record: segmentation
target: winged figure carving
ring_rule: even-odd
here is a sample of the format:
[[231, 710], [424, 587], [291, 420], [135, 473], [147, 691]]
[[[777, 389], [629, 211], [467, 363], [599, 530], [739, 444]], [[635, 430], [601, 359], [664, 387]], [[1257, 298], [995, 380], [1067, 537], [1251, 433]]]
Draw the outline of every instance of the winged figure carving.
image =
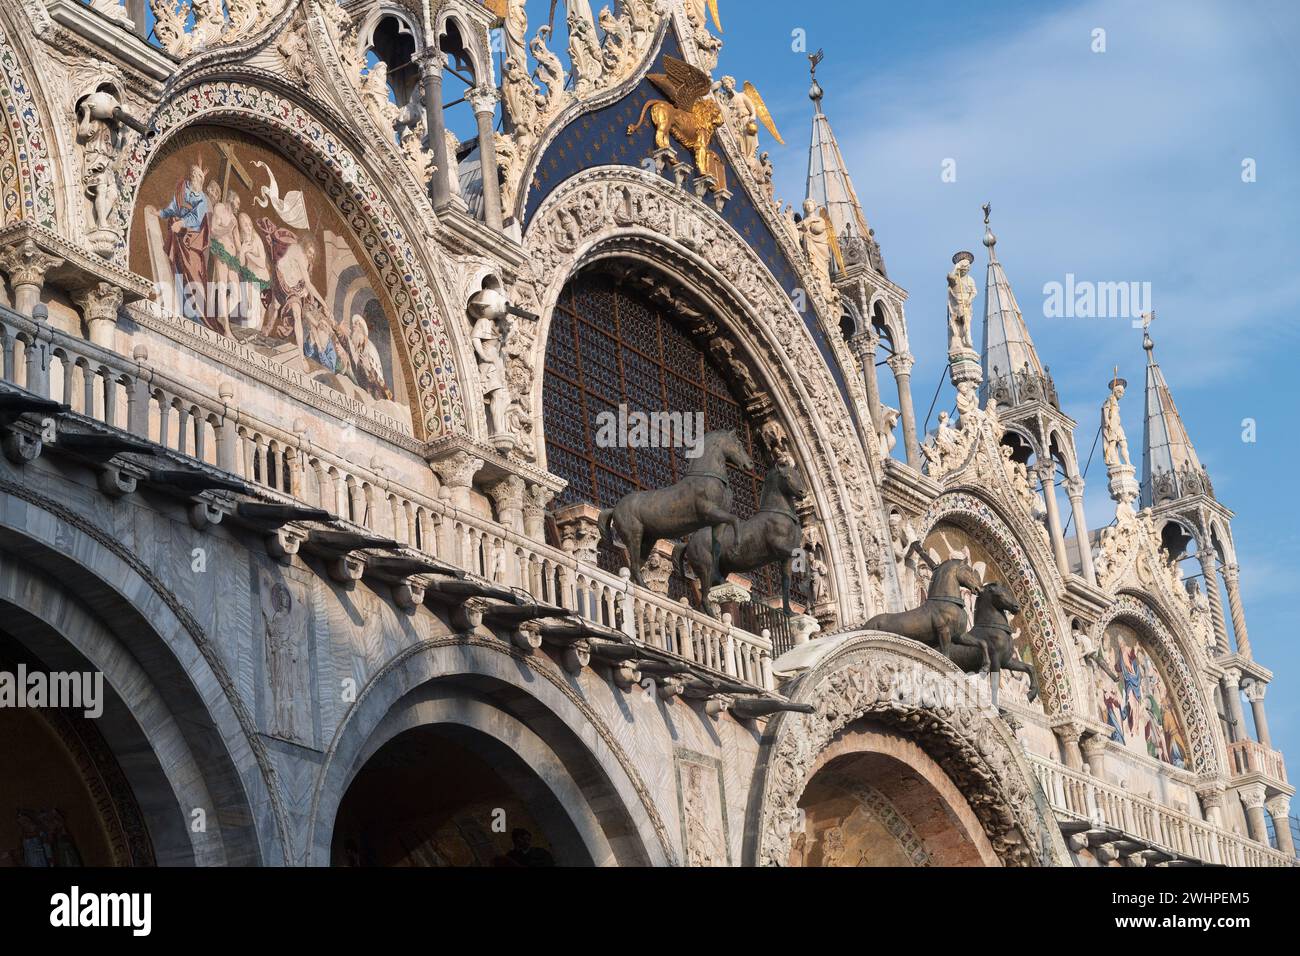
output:
[[665, 55], [663, 72], [647, 76], [668, 99], [651, 99], [644, 104], [637, 122], [628, 126], [627, 135], [632, 136], [644, 126], [648, 115], [655, 130], [655, 145], [657, 149], [671, 148], [670, 137], [675, 139], [691, 152], [697, 168], [702, 174], [714, 176], [720, 189], [723, 183], [721, 160], [708, 147], [724, 119], [721, 107], [710, 94], [712, 84], [708, 74], [676, 57]]
[[779, 144], [784, 145], [784, 142], [766, 105], [758, 91], [748, 79], [744, 84], [743, 91], [748, 96], [753, 107], [754, 113], [768, 131]]

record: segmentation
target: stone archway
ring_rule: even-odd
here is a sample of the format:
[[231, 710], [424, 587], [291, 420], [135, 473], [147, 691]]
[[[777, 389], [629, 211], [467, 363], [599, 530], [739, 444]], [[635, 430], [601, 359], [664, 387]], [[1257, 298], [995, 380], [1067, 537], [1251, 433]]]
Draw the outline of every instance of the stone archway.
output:
[[[327, 865], [334, 855], [334, 833], [347, 792], [372, 757], [393, 740], [410, 731], [432, 728], [481, 760], [494, 761], [513, 794], [533, 794], [532, 806], [545, 832], [566, 834], [568, 860], [604, 865], [671, 865], [678, 862], [667, 826], [635, 764], [600, 717], [547, 661], [506, 648], [499, 640], [468, 635], [453, 635], [418, 643], [391, 660], [363, 688], [330, 742], [313, 794], [306, 864]], [[504, 746], [518, 759], [504, 759]]]
[[[622, 165], [585, 169], [549, 194], [532, 217], [523, 241], [530, 258], [512, 286], [512, 296], [542, 317], [523, 348], [516, 390], [531, 397], [531, 408], [541, 409], [542, 374], [550, 317], [564, 287], [577, 272], [604, 258], [626, 258], [662, 272], [669, 280], [688, 286], [706, 308], [709, 317], [738, 343], [738, 353], [748, 356], [778, 416], [789, 425], [791, 451], [806, 471], [823, 525], [827, 562], [836, 578], [834, 590], [844, 621], [860, 620], [885, 607], [886, 595], [896, 588], [893, 567], [876, 559], [882, 542], [888, 541], [879, 494], [870, 479], [874, 467], [863, 448], [875, 442], [872, 428], [857, 429], [870, 418], [859, 378], [839, 372], [854, 362], [836, 335], [825, 340], [836, 361], [829, 362], [789, 296], [754, 251], [721, 216], [652, 173]], [[537, 427], [539, 460], [545, 460]]]
[[[479, 431], [481, 417], [466, 412], [466, 377], [475, 367], [469, 345], [446, 318], [461, 315], [461, 306], [453, 302], [441, 271], [428, 261], [424, 245], [416, 241], [418, 214], [410, 211], [417, 204], [401, 194], [402, 175], [393, 180], [381, 168], [384, 157], [364, 158], [331, 129], [346, 123], [322, 117], [322, 107], [304, 104], [261, 85], [262, 77], [199, 81], [179, 89], [149, 118], [158, 134], [135, 140], [122, 160], [122, 190], [113, 212], [115, 230], [127, 237], [141, 184], [160, 153], [179, 132], [199, 124], [233, 127], [263, 140], [297, 166], [309, 178], [315, 180], [364, 247], [397, 313], [392, 319], [394, 342], [402, 342], [414, 384], [411, 409], [417, 438], [431, 439], [455, 431]], [[125, 239], [113, 256], [120, 266], [126, 263], [128, 249]]]
[[1049, 714], [1068, 713], [1077, 710], [1070, 674], [1078, 672], [1070, 650], [1061, 639], [1059, 623], [1061, 616], [1044, 581], [1055, 583], [1045, 568], [1053, 566], [1030, 546], [1022, 545], [1017, 532], [992, 505], [971, 488], [950, 490], [936, 499], [921, 520], [920, 540], [925, 540], [934, 529], [944, 523], [956, 525], [976, 539], [995, 560], [1022, 609], [1014, 624], [1029, 634], [1034, 652], [1034, 664], [1038, 672], [1044, 710]]
[[[139, 809], [158, 863], [165, 865], [254, 865], [289, 862], [287, 821], [270, 756], [218, 650], [192, 614], [130, 547], [72, 511], [22, 485], [0, 478], [0, 501], [8, 505], [4, 513], [23, 515], [25, 526], [0, 525], [0, 610], [7, 634], [48, 672], [102, 673], [105, 707], [96, 725]], [[196, 811], [202, 811], [205, 827], [192, 827]]]
[[[890, 806], [910, 808], [914, 818], [905, 820], [911, 832], [929, 832], [931, 852], [968, 865], [977, 861], [972, 855], [954, 855], [953, 844], [964, 833], [974, 833], [980, 863], [999, 861], [1005, 866], [1068, 865], [1070, 858], [1047, 801], [1011, 730], [1001, 719], [989, 716], [953, 664], [935, 651], [905, 639], [877, 632], [864, 631], [815, 640], [786, 655], [777, 664], [798, 673], [782, 689], [793, 701], [813, 704], [812, 714], [782, 713], [768, 725], [747, 821], [746, 861], [761, 865], [786, 865], [809, 835], [799, 827], [810, 816], [802, 801], [815, 780], [812, 798], [820, 798], [821, 773], [847, 769], [838, 762], [847, 758], [863, 761], [856, 779], [884, 795]], [[904, 788], [899, 767], [918, 782]]]

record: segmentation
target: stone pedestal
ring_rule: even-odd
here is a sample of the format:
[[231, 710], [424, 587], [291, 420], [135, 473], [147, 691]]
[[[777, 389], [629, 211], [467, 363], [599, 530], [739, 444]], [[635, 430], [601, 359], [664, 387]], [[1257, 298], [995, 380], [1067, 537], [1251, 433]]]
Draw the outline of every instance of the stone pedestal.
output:
[[969, 349], [957, 349], [949, 352], [950, 372], [950, 379], [955, 388], [967, 382], [978, 384], [982, 381], [982, 371], [979, 352]]
[[650, 591], [667, 596], [669, 588], [669, 582], [673, 568], [672, 560], [674, 545], [673, 540], [661, 539], [656, 541], [642, 567], [642, 577]]
[[728, 604], [740, 604], [747, 603], [750, 598], [750, 591], [733, 581], [727, 581], [708, 590], [706, 600], [709, 607], [715, 617], [720, 617], [722, 606]]
[[820, 631], [820, 624], [815, 617], [806, 614], [792, 615], [788, 620], [788, 624], [794, 645], [801, 645], [809, 642], [815, 634]]
[[560, 509], [554, 515], [563, 550], [578, 560], [594, 566], [597, 561], [597, 550], [600, 538], [599, 528], [597, 523], [600, 511], [594, 504], [579, 502]]
[[1131, 465], [1117, 465], [1108, 466], [1108, 488], [1111, 498], [1120, 504], [1127, 504], [1131, 507], [1132, 503], [1138, 499], [1140, 492], [1140, 487], [1135, 477], [1135, 467]]

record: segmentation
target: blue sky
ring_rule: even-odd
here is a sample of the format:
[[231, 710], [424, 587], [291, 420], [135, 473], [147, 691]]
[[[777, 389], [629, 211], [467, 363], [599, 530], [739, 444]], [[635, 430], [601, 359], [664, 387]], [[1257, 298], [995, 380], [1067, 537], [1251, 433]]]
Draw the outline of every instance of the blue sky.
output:
[[[717, 72], [755, 81], [789, 145], [783, 148], [762, 137], [777, 166], [778, 194], [790, 201], [803, 198], [811, 111], [806, 53], [792, 50], [792, 30], [806, 30], [808, 50], [824, 47], [824, 103], [893, 279], [910, 292], [907, 313], [914, 354], [913, 394], [923, 416], [945, 365], [945, 275], [957, 248], [977, 252], [978, 315], [983, 303], [982, 201], [991, 201], [999, 252], [1044, 362], [1051, 367], [1065, 411], [1076, 420], [1080, 458], [1089, 455], [1113, 365], [1135, 386], [1123, 406], [1135, 460], [1142, 435], [1144, 360], [1140, 334], [1127, 319], [1045, 318], [1043, 286], [1073, 273], [1079, 280], [1151, 282], [1156, 354], [1220, 500], [1237, 513], [1233, 525], [1255, 658], [1277, 673], [1266, 700], [1275, 747], [1300, 755], [1300, 656], [1288, 615], [1300, 552], [1294, 470], [1300, 464], [1287, 425], [1294, 399], [1300, 273], [1292, 260], [1300, 209], [1300, 111], [1296, 107], [1300, 5], [1288, 2], [890, 3], [723, 3], [724, 46]], [[1088, 475], [1087, 515], [1093, 529], [1114, 517], [1098, 450]], [[1257, 182], [1241, 182], [1244, 158], [1256, 160]], [[1106, 30], [1106, 53], [1091, 52], [1094, 28]], [[941, 181], [941, 163], [956, 159], [956, 182]], [[1257, 441], [1242, 442], [1242, 421], [1256, 421]], [[952, 406], [952, 388], [945, 384], [939, 407]]]

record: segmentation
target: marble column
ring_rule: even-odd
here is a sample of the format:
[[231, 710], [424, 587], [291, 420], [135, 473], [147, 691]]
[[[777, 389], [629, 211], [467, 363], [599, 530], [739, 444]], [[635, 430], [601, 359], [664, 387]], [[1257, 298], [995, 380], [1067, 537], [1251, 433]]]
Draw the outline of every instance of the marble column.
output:
[[1070, 502], [1082, 566], [1082, 576], [1091, 584], [1096, 585], [1097, 581], [1093, 561], [1091, 544], [1089, 540], [1084, 507], [1084, 482], [1081, 476], [1076, 475], [1067, 479], [1065, 485]]
[[848, 342], [861, 367], [864, 384], [867, 393], [869, 410], [872, 417], [873, 429], [878, 432], [881, 412], [881, 404], [876, 366], [876, 352], [879, 342], [879, 336], [869, 324], [867, 329], [853, 335]]
[[1208, 785], [1197, 790], [1197, 795], [1200, 801], [1205, 820], [1216, 827], [1223, 827], [1223, 802], [1225, 789], [1222, 785], [1217, 783]]
[[1250, 839], [1268, 846], [1267, 827], [1264, 808], [1265, 800], [1265, 786], [1261, 783], [1256, 783], [1238, 788], [1237, 792], [1245, 810]]
[[1072, 720], [1066, 720], [1052, 726], [1052, 731], [1057, 737], [1061, 747], [1061, 756], [1062, 762], [1068, 769], [1082, 772], [1084, 761], [1080, 745], [1080, 737], [1083, 729], [1080, 724]]
[[1105, 758], [1107, 743], [1106, 738], [1100, 734], [1090, 734], [1080, 742], [1083, 758], [1092, 776], [1104, 782], [1106, 781], [1106, 762]]
[[1245, 693], [1251, 705], [1257, 741], [1266, 748], [1272, 749], [1271, 738], [1264, 706], [1264, 700], [1267, 685], [1260, 680], [1251, 680], [1243, 685]]
[[445, 61], [442, 51], [433, 48], [424, 50], [418, 59], [423, 87], [426, 121], [426, 130], [435, 168], [431, 183], [432, 199], [435, 208], [440, 208], [450, 199], [450, 193], [448, 176], [450, 172], [446, 148], [445, 123], [442, 100], [442, 74]]
[[1266, 800], [1265, 806], [1273, 822], [1277, 849], [1288, 856], [1294, 858], [1296, 854], [1294, 840], [1290, 826], [1289, 809], [1290, 797], [1285, 794], [1278, 794]]
[[[474, 475], [483, 467], [484, 461], [462, 450], [455, 452], [443, 459], [433, 462], [431, 466], [442, 482], [441, 494], [450, 508], [465, 512], [470, 510]], [[477, 572], [478, 564], [465, 551], [460, 542], [453, 515], [445, 515], [439, 527], [439, 557]]]
[[524, 482], [522, 478], [516, 475], [507, 475], [485, 489], [495, 505], [497, 521], [509, 530], [523, 535]]
[[1047, 511], [1049, 535], [1058, 569], [1063, 577], [1068, 578], [1070, 574], [1070, 568], [1064, 545], [1063, 535], [1055, 489], [1055, 463], [1050, 460], [1038, 463], [1038, 472], [1042, 485], [1042, 490]]
[[13, 311], [30, 317], [35, 306], [40, 300], [46, 273], [62, 264], [64, 260], [47, 254], [40, 249], [32, 239], [28, 238], [0, 251], [0, 269], [6, 273], [13, 296]]
[[1230, 742], [1235, 742], [1247, 739], [1246, 727], [1244, 719], [1244, 713], [1241, 703], [1241, 671], [1231, 668], [1226, 671], [1222, 680], [1222, 691], [1230, 722], [1231, 738]]
[[93, 343], [111, 349], [114, 343], [114, 335], [118, 311], [123, 303], [123, 293], [121, 289], [107, 282], [100, 282], [74, 293], [73, 300], [80, 310], [85, 328], [85, 337]]
[[504, 223], [496, 159], [495, 136], [493, 126], [494, 112], [499, 95], [497, 89], [487, 86], [481, 86], [470, 90], [467, 96], [475, 114], [478, 134], [480, 166], [484, 207], [484, 221], [491, 228], [499, 231]]
[[1216, 643], [1220, 656], [1229, 653], [1229, 645], [1226, 630], [1226, 626], [1218, 584], [1213, 552], [1208, 546], [1198, 546], [1198, 558], [1200, 563], [1213, 625]]
[[907, 464], [919, 473], [921, 467], [921, 458], [917, 436], [915, 416], [910, 389], [910, 373], [915, 361], [910, 352], [902, 351], [888, 358], [888, 363], [895, 377], [903, 427]]
[[546, 508], [556, 494], [552, 489], [540, 484], [529, 484], [525, 491], [523, 506], [523, 520], [524, 534], [535, 541], [544, 542], [546, 537], [545, 524]]
[[1252, 655], [1239, 588], [1239, 567], [1234, 564], [1225, 564], [1222, 569], [1222, 573], [1227, 593], [1237, 652], [1249, 659]]

